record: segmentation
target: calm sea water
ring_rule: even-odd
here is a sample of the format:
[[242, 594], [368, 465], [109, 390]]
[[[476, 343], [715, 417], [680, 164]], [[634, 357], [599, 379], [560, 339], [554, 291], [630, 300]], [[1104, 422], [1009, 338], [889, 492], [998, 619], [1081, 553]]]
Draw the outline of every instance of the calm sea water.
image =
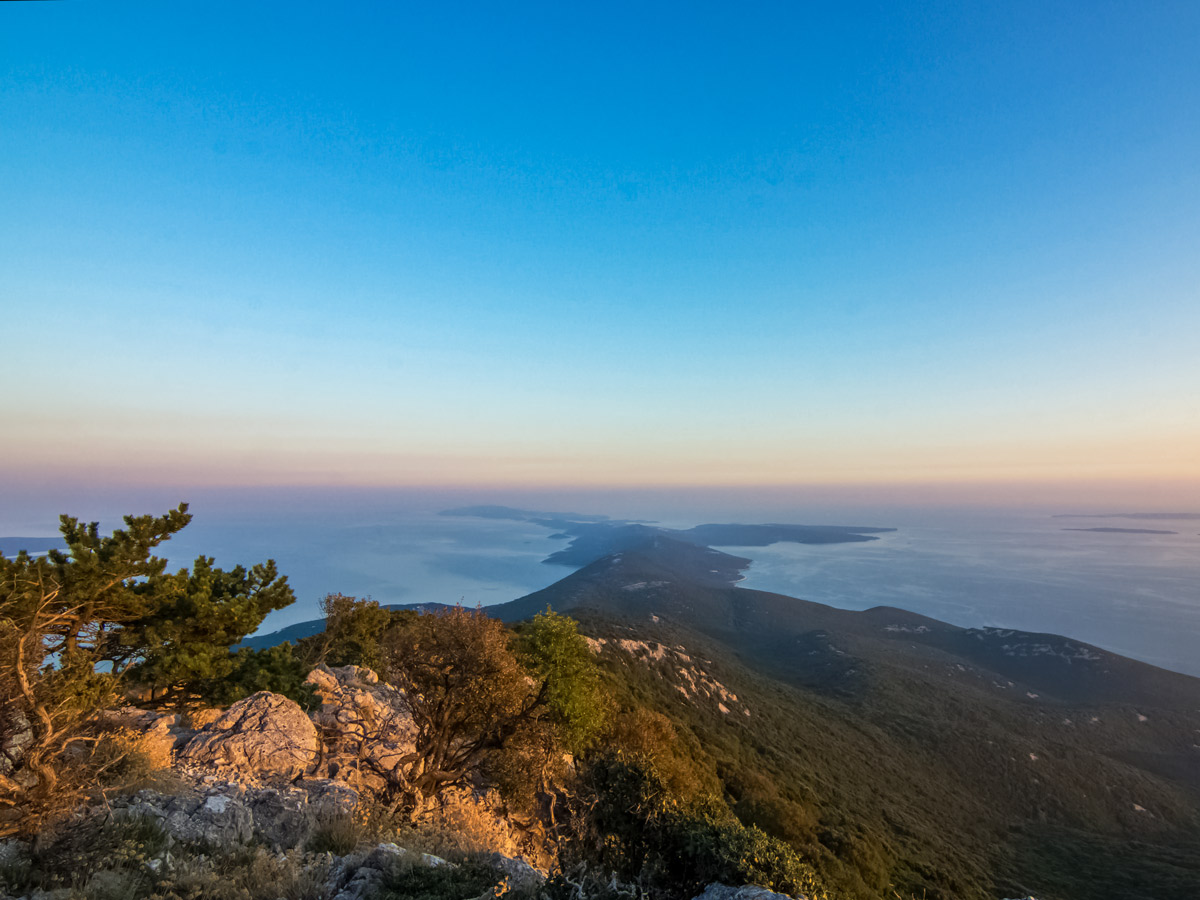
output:
[[438, 516], [435, 511], [410, 510], [377, 517], [369, 523], [342, 522], [292, 515], [287, 521], [197, 524], [173, 542], [171, 563], [184, 565], [199, 552], [217, 556], [219, 565], [274, 559], [297, 593], [297, 604], [272, 614], [262, 627], [267, 631], [319, 616], [319, 600], [331, 592], [371, 598], [382, 603], [460, 602], [468, 606], [500, 604], [538, 590], [569, 574], [571, 569], [543, 564], [542, 559], [567, 543], [561, 539], [551, 540], [549, 530], [520, 522]]
[[[707, 521], [784, 522], [894, 526], [900, 530], [867, 543], [721, 548], [754, 560], [742, 584], [854, 610], [889, 604], [964, 626], [990, 625], [1064, 634], [1164, 667], [1200, 676], [1200, 521], [1146, 523], [1135, 520], [1054, 519], [1045, 514], [885, 510], [872, 513], [775, 509], [761, 513], [743, 507], [736, 512], [663, 515], [663, 523], [677, 528]], [[475, 501], [465, 497], [388, 499], [364, 495], [317, 501], [302, 497], [255, 498], [241, 504], [226, 499], [196, 502], [194, 522], [164, 547], [172, 566], [188, 565], [201, 552], [226, 567], [274, 558], [296, 591], [297, 604], [269, 616], [262, 629], [268, 631], [317, 616], [319, 600], [331, 591], [376, 599], [383, 603], [439, 602], [489, 605], [514, 599], [553, 583], [571, 570], [541, 561], [566, 543], [541, 527], [519, 522], [438, 516], [438, 509]], [[0, 534], [53, 534], [57, 511], [22, 510], [18, 517], [0, 508]], [[1180, 532], [1175, 535], [1110, 534], [1062, 529], [1099, 526], [1160, 528]], [[111, 528], [120, 520], [103, 512], [66, 506]], [[652, 510], [601, 510], [605, 513], [649, 518]], [[139, 508], [162, 510], [169, 504], [154, 503]]]
[[[880, 605], [900, 607], [966, 627], [986, 625], [1063, 634], [1145, 661], [1200, 677], [1200, 521], [1150, 522], [1131, 520], [1055, 519], [1047, 516], [942, 514], [937, 521], [886, 522], [900, 529], [873, 542], [822, 546], [778, 544], [765, 548], [723, 548], [754, 560], [741, 585], [781, 593], [858, 611]], [[1178, 531], [1176, 535], [1124, 534], [1062, 530], [1069, 527], [1144, 527]]]

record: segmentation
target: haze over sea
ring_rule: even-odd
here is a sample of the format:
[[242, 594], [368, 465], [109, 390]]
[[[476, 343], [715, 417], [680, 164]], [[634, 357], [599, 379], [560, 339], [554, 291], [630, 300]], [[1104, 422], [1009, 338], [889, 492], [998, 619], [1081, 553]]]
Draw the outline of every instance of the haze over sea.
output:
[[[776, 544], [768, 547], [721, 547], [754, 561], [741, 585], [851, 609], [891, 605], [964, 626], [991, 626], [1063, 634], [1154, 664], [1200, 677], [1200, 520], [1053, 519], [1074, 509], [917, 508], [766, 502], [751, 496], [672, 496], [661, 494], [503, 497], [511, 505], [651, 520], [674, 528], [710, 522], [844, 524], [898, 528], [870, 542], [827, 545]], [[319, 616], [319, 599], [332, 592], [371, 597], [383, 603], [441, 602], [490, 605], [514, 599], [558, 581], [572, 570], [541, 561], [566, 541], [529, 522], [438, 515], [439, 511], [467, 503], [496, 501], [467, 491], [207, 491], [192, 492], [193, 523], [163, 548], [172, 567], [189, 565], [198, 554], [212, 555], [224, 567], [274, 558], [296, 591], [297, 603], [268, 617], [262, 633]], [[6, 502], [0, 506], [0, 535], [53, 535], [60, 511], [101, 521], [104, 530], [119, 526], [122, 512], [161, 512], [178, 501], [156, 492], [135, 498], [97, 495]], [[1095, 527], [1152, 528], [1177, 534], [1143, 534], [1063, 530]]]

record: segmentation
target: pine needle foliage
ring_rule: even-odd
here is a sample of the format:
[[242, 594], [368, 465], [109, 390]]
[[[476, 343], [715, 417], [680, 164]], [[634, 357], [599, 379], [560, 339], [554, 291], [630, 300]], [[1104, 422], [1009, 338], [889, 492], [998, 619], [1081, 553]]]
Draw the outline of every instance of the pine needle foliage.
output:
[[60, 529], [67, 548], [36, 557], [22, 551], [12, 559], [0, 555], [0, 836], [38, 830], [59, 811], [69, 808], [82, 793], [95, 788], [120, 761], [102, 749], [104, 726], [102, 712], [137, 698], [160, 705], [226, 701], [243, 689], [250, 694], [262, 680], [295, 687], [299, 667], [288, 665], [287, 653], [276, 651], [261, 658], [249, 651], [234, 652], [231, 647], [258, 627], [266, 613], [294, 602], [292, 591], [271, 561], [251, 568], [217, 569], [210, 558], [200, 556], [192, 569], [166, 573], [166, 561], [152, 552], [191, 521], [185, 503], [161, 516], [125, 516], [125, 527], [102, 537], [98, 525], [63, 515]]

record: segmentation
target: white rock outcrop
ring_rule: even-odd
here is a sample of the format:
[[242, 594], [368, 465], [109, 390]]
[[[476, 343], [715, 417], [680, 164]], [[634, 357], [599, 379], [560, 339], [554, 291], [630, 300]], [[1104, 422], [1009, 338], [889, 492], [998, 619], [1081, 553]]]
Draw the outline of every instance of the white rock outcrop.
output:
[[179, 762], [186, 767], [235, 775], [241, 780], [252, 782], [262, 780], [293, 780], [306, 774], [317, 764], [320, 753], [320, 743], [314, 723], [297, 703], [283, 696], [263, 691], [238, 701], [216, 719], [193, 736], [178, 754]]
[[321, 701], [321, 707], [311, 715], [323, 738], [325, 749], [324, 774], [358, 786], [379, 789], [414, 752], [417, 730], [410, 709], [402, 692], [380, 680], [371, 669], [352, 665], [332, 668], [321, 664], [311, 672], [306, 680]]

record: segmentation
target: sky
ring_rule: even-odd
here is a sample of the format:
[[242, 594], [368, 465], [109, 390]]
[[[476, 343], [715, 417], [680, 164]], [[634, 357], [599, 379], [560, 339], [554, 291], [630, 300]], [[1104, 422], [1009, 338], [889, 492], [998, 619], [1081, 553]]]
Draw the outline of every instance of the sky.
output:
[[1200, 7], [1195, 2], [726, 4], [87, 3], [0, 3], [0, 490], [37, 491], [48, 485], [564, 488], [800, 488], [1178, 507], [1200, 501]]

